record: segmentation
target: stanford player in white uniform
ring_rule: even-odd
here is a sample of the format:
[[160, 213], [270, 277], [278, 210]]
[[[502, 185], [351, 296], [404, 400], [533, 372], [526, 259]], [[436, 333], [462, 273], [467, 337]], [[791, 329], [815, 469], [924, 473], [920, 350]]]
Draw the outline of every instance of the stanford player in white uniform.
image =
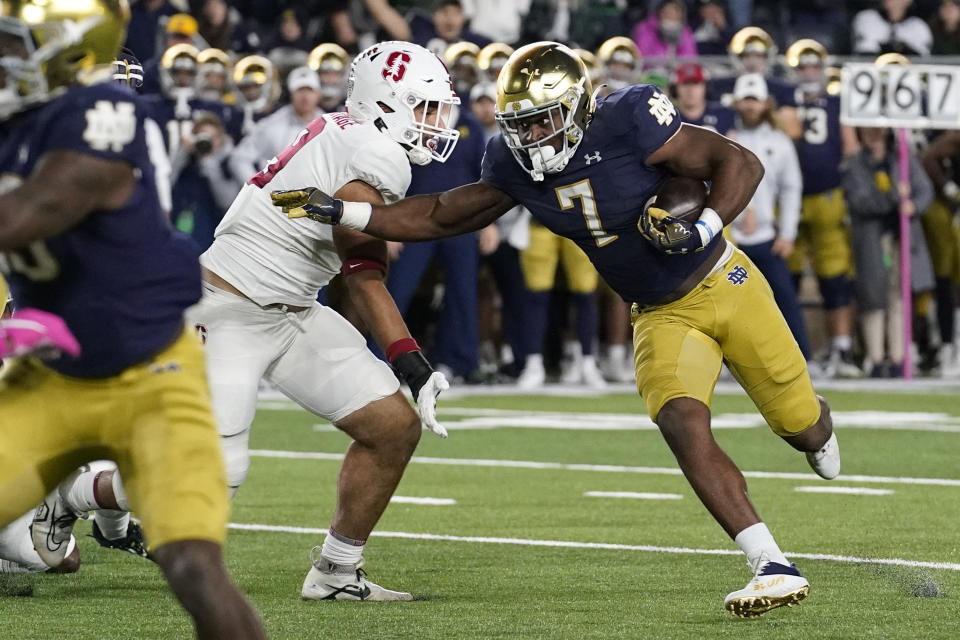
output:
[[[458, 103], [446, 68], [432, 52], [407, 42], [385, 42], [365, 50], [354, 59], [348, 87], [347, 112], [325, 114], [306, 127], [286, 150], [248, 181], [216, 230], [214, 243], [201, 258], [206, 283], [204, 297], [191, 316], [205, 340], [213, 404], [223, 442], [229, 484], [236, 491], [249, 469], [249, 430], [255, 414], [258, 382], [263, 376], [304, 408], [329, 420], [353, 438], [339, 474], [338, 502], [328, 536], [311, 554], [312, 565], [301, 590], [303, 599], [412, 600], [410, 593], [390, 591], [366, 580], [360, 568], [364, 543], [386, 507], [419, 440], [422, 424], [443, 438], [447, 432], [436, 422], [436, 396], [449, 385], [442, 374], [433, 370], [410, 335], [384, 284], [387, 257], [385, 243], [359, 232], [288, 218], [272, 206], [270, 192], [312, 185], [345, 200], [387, 203], [402, 199], [411, 179], [410, 162], [423, 165], [448, 158], [459, 134], [446, 126]], [[340, 315], [315, 301], [319, 290], [341, 271], [357, 314], [412, 389], [420, 416], [405, 399], [390, 368], [367, 350], [364, 337]]]

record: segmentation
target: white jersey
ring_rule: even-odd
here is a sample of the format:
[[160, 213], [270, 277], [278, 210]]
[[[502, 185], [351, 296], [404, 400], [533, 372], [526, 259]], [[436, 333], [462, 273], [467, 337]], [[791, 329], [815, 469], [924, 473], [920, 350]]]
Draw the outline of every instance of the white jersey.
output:
[[407, 156], [401, 146], [370, 123], [360, 123], [345, 113], [329, 113], [319, 117], [302, 130], [296, 140], [245, 185], [217, 227], [213, 244], [201, 257], [201, 264], [223, 278], [260, 306], [277, 303], [295, 306], [311, 306], [320, 290], [340, 271], [341, 263], [333, 244], [333, 227], [304, 218], [290, 219], [271, 203], [271, 191], [316, 187], [331, 196], [350, 181], [361, 181], [376, 189], [387, 203], [402, 199], [410, 183], [411, 171]]

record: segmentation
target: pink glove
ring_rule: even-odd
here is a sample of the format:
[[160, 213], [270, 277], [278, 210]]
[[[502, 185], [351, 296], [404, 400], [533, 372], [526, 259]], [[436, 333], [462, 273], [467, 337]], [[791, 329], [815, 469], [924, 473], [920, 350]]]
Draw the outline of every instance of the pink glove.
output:
[[0, 358], [30, 355], [45, 358], [58, 357], [62, 352], [77, 357], [82, 349], [62, 318], [53, 314], [33, 308], [24, 308], [16, 311], [12, 317], [0, 320]]

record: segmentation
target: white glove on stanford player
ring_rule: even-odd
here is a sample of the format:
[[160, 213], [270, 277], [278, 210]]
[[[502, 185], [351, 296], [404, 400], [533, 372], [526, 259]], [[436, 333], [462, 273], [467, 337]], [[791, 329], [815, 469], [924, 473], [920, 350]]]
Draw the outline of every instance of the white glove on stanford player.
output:
[[448, 438], [448, 431], [437, 421], [436, 414], [437, 398], [441, 392], [449, 388], [449, 383], [442, 372], [434, 371], [420, 389], [417, 398], [417, 408], [423, 425], [435, 434], [442, 438]]

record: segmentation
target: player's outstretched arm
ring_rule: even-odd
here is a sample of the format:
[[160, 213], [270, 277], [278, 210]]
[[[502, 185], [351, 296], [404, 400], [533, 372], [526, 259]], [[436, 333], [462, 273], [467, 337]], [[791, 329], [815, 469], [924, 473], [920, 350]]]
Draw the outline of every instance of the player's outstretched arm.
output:
[[663, 164], [671, 173], [711, 181], [711, 188], [706, 205], [717, 213], [724, 225], [729, 224], [749, 203], [764, 174], [763, 166], [754, 154], [737, 143], [705, 128], [683, 125], [666, 143], [647, 157], [647, 164]]
[[31, 175], [20, 185], [0, 197], [0, 250], [23, 247], [34, 241], [54, 236], [77, 224], [93, 211], [119, 208], [130, 198], [136, 183], [133, 167], [123, 161], [105, 159], [74, 151], [59, 150], [46, 153], [38, 162]]
[[308, 217], [316, 221], [362, 231], [379, 238], [401, 242], [444, 238], [478, 230], [491, 223], [515, 205], [514, 200], [507, 194], [488, 183], [480, 181], [442, 193], [411, 197], [390, 205], [373, 206], [367, 203], [351, 202], [331, 197], [312, 187], [293, 191], [275, 191], [271, 193], [273, 204], [292, 217]]

